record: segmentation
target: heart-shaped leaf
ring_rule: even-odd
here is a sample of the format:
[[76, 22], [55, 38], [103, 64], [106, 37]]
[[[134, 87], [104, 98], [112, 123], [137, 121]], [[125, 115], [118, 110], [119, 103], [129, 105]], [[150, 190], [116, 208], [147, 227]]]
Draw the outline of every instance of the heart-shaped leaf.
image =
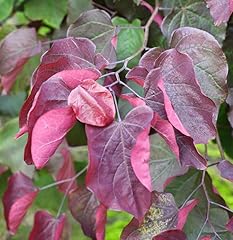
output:
[[[100, 128], [87, 126], [86, 131], [88, 140], [89, 158], [90, 162], [87, 174], [86, 182], [88, 187], [94, 192], [98, 200], [108, 207], [120, 210], [124, 210], [132, 214], [137, 218], [142, 218], [145, 213], [148, 209], [150, 205], [150, 200], [151, 194], [140, 182], [136, 176], [131, 165], [131, 152], [137, 141], [137, 137], [150, 126], [153, 115], [149, 107], [143, 106], [139, 106], [129, 112], [123, 121], [115, 122], [104, 128]], [[141, 197], [143, 194], [143, 201], [141, 201]], [[139, 156], [144, 158], [144, 155]]]

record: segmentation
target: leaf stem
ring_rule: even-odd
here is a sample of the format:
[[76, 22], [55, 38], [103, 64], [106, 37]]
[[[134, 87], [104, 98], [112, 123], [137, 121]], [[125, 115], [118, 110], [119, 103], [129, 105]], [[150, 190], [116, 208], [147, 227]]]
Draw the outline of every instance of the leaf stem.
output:
[[69, 184], [63, 197], [59, 208], [57, 213], [57, 217], [58, 219], [60, 215], [64, 204], [65, 200], [67, 196], [74, 181], [80, 176], [87, 170], [87, 166], [84, 168], [79, 172], [72, 178], [70, 179], [72, 179]]
[[226, 159], [225, 158], [224, 151], [222, 147], [219, 135], [218, 130], [216, 133], [216, 140], [217, 144], [220, 154], [222, 160]]
[[120, 114], [120, 112], [118, 106], [116, 97], [115, 93], [111, 87], [109, 87], [109, 90], [112, 94], [115, 106], [117, 114], [118, 120], [120, 123], [122, 120]]

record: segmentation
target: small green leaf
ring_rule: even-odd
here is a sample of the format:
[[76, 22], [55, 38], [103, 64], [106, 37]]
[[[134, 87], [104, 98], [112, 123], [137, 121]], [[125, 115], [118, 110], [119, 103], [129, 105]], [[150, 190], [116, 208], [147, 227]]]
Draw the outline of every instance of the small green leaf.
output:
[[32, 176], [34, 170], [33, 166], [26, 165], [26, 164], [23, 160], [23, 156], [24, 148], [26, 144], [26, 136], [23, 136], [17, 140], [16, 141], [15, 136], [18, 130], [18, 118], [15, 118], [6, 123], [1, 129], [0, 127], [0, 164], [6, 165], [7, 166], [14, 172], [18, 171], [22, 171], [24, 173], [29, 176]]
[[54, 0], [31, 0], [26, 2], [24, 6], [25, 14], [27, 17], [34, 21], [42, 20], [44, 23], [54, 28], [59, 28], [62, 21], [67, 11], [67, 0], [62, 0], [58, 1]]
[[14, 0], [0, 0], [0, 21], [1, 21], [7, 18], [11, 13], [13, 9], [14, 4]]
[[[125, 19], [120, 17], [116, 17], [112, 19], [112, 21], [115, 26], [124, 27], [120, 31], [118, 35], [117, 48], [117, 56], [118, 60], [123, 60], [131, 56], [139, 50], [143, 45], [144, 37], [144, 33], [143, 29], [139, 28], [141, 27], [141, 22], [139, 19], [135, 19], [134, 21], [130, 23]], [[133, 67], [134, 66], [138, 63], [140, 56], [139, 54], [137, 57], [136, 57], [130, 62], [129, 67]]]

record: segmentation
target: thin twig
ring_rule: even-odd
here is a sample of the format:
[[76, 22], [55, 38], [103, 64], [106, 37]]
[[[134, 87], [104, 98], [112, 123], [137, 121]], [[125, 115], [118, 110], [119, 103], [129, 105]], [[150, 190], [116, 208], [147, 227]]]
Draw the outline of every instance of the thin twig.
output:
[[80, 176], [87, 170], [87, 166], [84, 168], [73, 177], [69, 184], [63, 197], [57, 213], [57, 218], [60, 216], [65, 200], [69, 192], [74, 181]]
[[109, 89], [112, 94], [115, 106], [117, 114], [118, 120], [120, 123], [122, 120], [120, 114], [120, 112], [118, 106], [116, 97], [115, 93], [111, 87], [109, 87]]
[[222, 147], [219, 135], [218, 131], [217, 130], [216, 136], [216, 140], [217, 144], [220, 154], [222, 160], [226, 159], [225, 158], [224, 151]]

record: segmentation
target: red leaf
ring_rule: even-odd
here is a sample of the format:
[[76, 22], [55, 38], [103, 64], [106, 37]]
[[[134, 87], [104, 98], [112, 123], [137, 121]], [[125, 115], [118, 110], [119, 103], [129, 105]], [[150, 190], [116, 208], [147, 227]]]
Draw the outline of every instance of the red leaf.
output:
[[[62, 165], [59, 169], [55, 176], [57, 182], [58, 181], [59, 181], [67, 179], [74, 177], [76, 173], [75, 170], [71, 154], [67, 147], [65, 147], [60, 150], [60, 151], [62, 155], [63, 159]], [[69, 188], [69, 192], [70, 191], [78, 187], [76, 181], [73, 181], [72, 184], [69, 182], [61, 184], [58, 185], [59, 190], [65, 193], [66, 193], [68, 188]]]
[[164, 232], [154, 237], [153, 240], [187, 240], [187, 238], [184, 232], [183, 232], [179, 230], [170, 230], [165, 232]]
[[112, 95], [107, 89], [91, 79], [88, 79], [84, 81], [70, 93], [68, 100], [68, 104], [72, 107], [75, 113], [78, 120], [84, 123], [96, 126], [105, 126], [109, 124], [114, 120], [115, 114], [115, 107]]
[[[193, 137], [195, 143], [207, 143], [211, 139], [215, 138], [216, 130], [213, 122], [215, 122], [215, 116], [216, 108], [213, 102], [202, 94], [199, 86], [196, 81], [192, 61], [188, 55], [183, 54], [174, 49], [170, 49], [162, 53], [156, 62], [157, 66], [160, 66], [160, 69], [163, 81], [159, 81], [159, 86], [164, 95], [165, 101], [165, 107], [169, 121], [180, 131], [185, 135]], [[196, 121], [193, 121], [194, 117]]]
[[207, 236], [205, 236], [200, 239], [201, 240], [212, 240], [211, 236], [209, 235]]
[[65, 222], [65, 215], [62, 215], [58, 218], [54, 218], [47, 212], [43, 211], [39, 211], [35, 213], [34, 221], [34, 225], [29, 237], [29, 240], [46, 240], [44, 239], [51, 240], [60, 240], [61, 238]]
[[10, 177], [8, 183], [7, 189], [3, 197], [4, 213], [5, 219], [7, 223], [7, 227], [11, 234], [15, 234], [19, 226], [23, 219], [26, 214], [27, 210], [30, 206], [37, 195], [38, 191], [38, 190], [33, 184], [32, 180], [28, 177], [26, 176], [22, 173], [16, 173]]
[[52, 110], [47, 112], [38, 119], [33, 129], [32, 134], [32, 143], [31, 148], [32, 158], [36, 168], [43, 168], [46, 163], [47, 163], [49, 159], [54, 153], [63, 140], [67, 132], [72, 128], [76, 121], [75, 115], [70, 107], [65, 108], [61, 108]]
[[8, 91], [12, 85], [15, 79], [17, 74], [21, 71], [24, 64], [26, 63], [27, 59], [41, 52], [41, 43], [37, 39], [36, 32], [34, 28], [22, 28], [14, 31], [7, 35], [3, 40], [0, 45], [0, 75], [3, 76], [4, 84], [6, 88], [5, 90]]
[[[87, 185], [95, 194], [98, 200], [108, 207], [119, 210], [124, 210], [132, 214], [137, 218], [142, 218], [149, 207], [151, 194], [140, 182], [136, 176], [131, 165], [131, 152], [136, 143], [138, 135], [149, 127], [153, 116], [152, 111], [147, 106], [141, 106], [135, 108], [129, 112], [124, 120], [120, 122], [115, 122], [104, 128], [100, 128], [87, 126], [86, 131], [88, 139], [89, 160], [90, 160], [86, 181]], [[141, 197], [143, 194], [143, 202]]]
[[198, 204], [198, 200], [197, 199], [193, 199], [195, 200], [192, 200], [186, 203], [186, 204], [183, 208], [179, 209], [178, 216], [178, 223], [176, 228], [180, 230], [182, 230], [187, 220], [188, 215], [193, 208]]
[[134, 68], [127, 73], [126, 78], [132, 81], [133, 81], [143, 87], [145, 79], [148, 74], [148, 72], [144, 67], [138, 66]]
[[220, 171], [221, 177], [222, 177], [228, 180], [233, 182], [233, 164], [226, 160], [222, 160], [217, 166], [218, 170]]
[[226, 229], [230, 232], [233, 233], [233, 217], [231, 217], [227, 223], [226, 225]]
[[223, 23], [227, 23], [233, 11], [233, 4], [232, 0], [220, 0], [222, 1], [216, 0], [206, 0], [207, 6], [209, 9], [210, 7], [210, 12], [211, 14], [214, 19], [215, 23], [217, 26]]
[[85, 235], [86, 235], [93, 239], [102, 240], [104, 239], [105, 232], [106, 216], [107, 210], [103, 205], [99, 203], [92, 192], [85, 188], [78, 188], [78, 189], [74, 191], [69, 194], [69, 208], [71, 212], [73, 217], [80, 223], [83, 231]]

